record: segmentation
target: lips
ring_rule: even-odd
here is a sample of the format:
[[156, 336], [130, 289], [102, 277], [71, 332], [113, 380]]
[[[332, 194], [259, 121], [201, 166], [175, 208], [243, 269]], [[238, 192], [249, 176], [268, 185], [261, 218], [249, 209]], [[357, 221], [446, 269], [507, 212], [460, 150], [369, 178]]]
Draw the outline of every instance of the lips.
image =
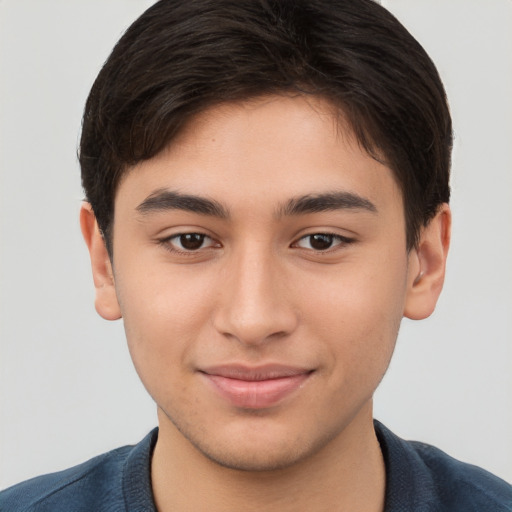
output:
[[264, 409], [275, 405], [302, 387], [311, 374], [312, 370], [279, 365], [270, 365], [258, 367], [247, 367], [239, 365], [230, 365], [209, 368], [201, 372], [219, 395], [236, 407], [248, 409]]

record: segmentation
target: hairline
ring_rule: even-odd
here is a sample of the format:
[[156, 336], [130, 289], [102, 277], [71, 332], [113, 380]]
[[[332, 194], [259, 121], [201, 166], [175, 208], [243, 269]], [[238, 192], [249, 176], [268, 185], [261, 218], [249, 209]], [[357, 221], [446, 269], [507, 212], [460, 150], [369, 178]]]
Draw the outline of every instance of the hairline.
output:
[[[240, 106], [253, 104], [266, 98], [270, 100], [281, 97], [293, 98], [302, 97], [306, 99], [311, 98], [318, 100], [329, 108], [322, 114], [328, 114], [332, 116], [337, 137], [345, 137], [350, 144], [355, 143], [360, 150], [366, 153], [369, 157], [390, 170], [393, 179], [399, 188], [403, 206], [406, 234], [408, 239], [408, 229], [405, 195], [401, 181], [398, 176], [398, 172], [392, 164], [382, 148], [375, 142], [374, 137], [365, 129], [364, 140], [359, 137], [342, 101], [317, 92], [309, 92], [296, 86], [288, 89], [283, 88], [275, 91], [266, 91], [231, 100], [225, 100], [213, 101], [187, 116], [179, 129], [168, 138], [161, 149], [147, 158], [141, 159], [136, 162], [122, 164], [116, 175], [112, 192], [112, 210], [109, 223], [106, 231], [100, 230], [111, 260], [113, 262], [113, 243], [115, 216], [115, 208], [116, 198], [121, 184], [128, 175], [137, 171], [138, 165], [155, 158], [167, 151], [185, 134], [195, 120], [219, 108]], [[418, 233], [414, 233], [413, 243], [407, 243], [408, 252], [415, 247]], [[308, 100], [308, 104], [316, 113], [321, 112]]]

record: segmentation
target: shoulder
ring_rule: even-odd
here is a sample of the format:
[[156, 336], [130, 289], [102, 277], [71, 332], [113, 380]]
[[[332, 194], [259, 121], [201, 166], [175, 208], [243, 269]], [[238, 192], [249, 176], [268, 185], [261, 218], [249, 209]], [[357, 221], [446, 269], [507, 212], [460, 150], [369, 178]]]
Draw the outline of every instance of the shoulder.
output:
[[81, 510], [80, 503], [85, 501], [83, 496], [93, 492], [102, 492], [115, 493], [117, 477], [121, 467], [131, 447], [124, 447], [99, 456], [79, 465], [66, 470], [33, 478], [9, 488], [0, 493], [0, 509], [12, 511], [59, 510]]
[[[403, 440], [376, 422], [376, 429], [385, 459], [388, 482], [387, 498], [389, 502], [408, 506], [411, 510], [463, 512], [479, 511], [512, 512], [512, 486], [498, 477], [479, 467], [459, 461], [437, 448], [421, 442]], [[389, 507], [389, 510], [399, 510], [399, 507]]]
[[432, 476], [435, 486], [444, 501], [454, 508], [459, 502], [470, 508], [464, 510], [473, 510], [512, 511], [512, 486], [498, 477], [479, 467], [459, 461], [435, 447], [420, 442], [409, 442], [409, 446], [417, 455]]
[[127, 478], [133, 478], [135, 472], [138, 485], [146, 487], [138, 495], [150, 494], [149, 471], [149, 447], [154, 444], [157, 433], [153, 432], [136, 446], [125, 446], [96, 457], [75, 467], [58, 472], [37, 477], [13, 486], [0, 493], [0, 510], [12, 512], [84, 512], [108, 510], [112, 512], [125, 511], [127, 498], [125, 491]]

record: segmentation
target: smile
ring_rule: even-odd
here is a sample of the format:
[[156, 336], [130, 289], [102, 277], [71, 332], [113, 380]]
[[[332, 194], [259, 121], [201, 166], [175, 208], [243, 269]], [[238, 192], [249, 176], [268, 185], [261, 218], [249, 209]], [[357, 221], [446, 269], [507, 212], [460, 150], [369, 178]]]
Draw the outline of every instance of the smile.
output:
[[236, 407], [248, 409], [264, 409], [275, 405], [301, 387], [314, 371], [290, 367], [275, 365], [253, 368], [235, 365], [211, 368], [201, 372], [220, 396]]

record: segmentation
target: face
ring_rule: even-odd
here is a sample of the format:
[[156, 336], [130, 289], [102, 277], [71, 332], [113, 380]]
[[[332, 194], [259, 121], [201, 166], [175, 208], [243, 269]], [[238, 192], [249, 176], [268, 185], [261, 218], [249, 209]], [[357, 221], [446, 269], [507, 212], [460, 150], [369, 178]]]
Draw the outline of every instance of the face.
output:
[[113, 295], [99, 295], [97, 310], [110, 319], [118, 306], [124, 320], [129, 347], [137, 372], [159, 408], [161, 436], [168, 433], [195, 447], [203, 455], [225, 466], [244, 469], [270, 469], [296, 463], [347, 437], [351, 425], [371, 422], [371, 398], [389, 363], [399, 328], [420, 263], [416, 251], [407, 252], [402, 197], [390, 170], [360, 149], [349, 131], [336, 121], [328, 104], [318, 99], [272, 97], [216, 107], [196, 117], [166, 151], [130, 170], [120, 184], [116, 195], [113, 237]]

